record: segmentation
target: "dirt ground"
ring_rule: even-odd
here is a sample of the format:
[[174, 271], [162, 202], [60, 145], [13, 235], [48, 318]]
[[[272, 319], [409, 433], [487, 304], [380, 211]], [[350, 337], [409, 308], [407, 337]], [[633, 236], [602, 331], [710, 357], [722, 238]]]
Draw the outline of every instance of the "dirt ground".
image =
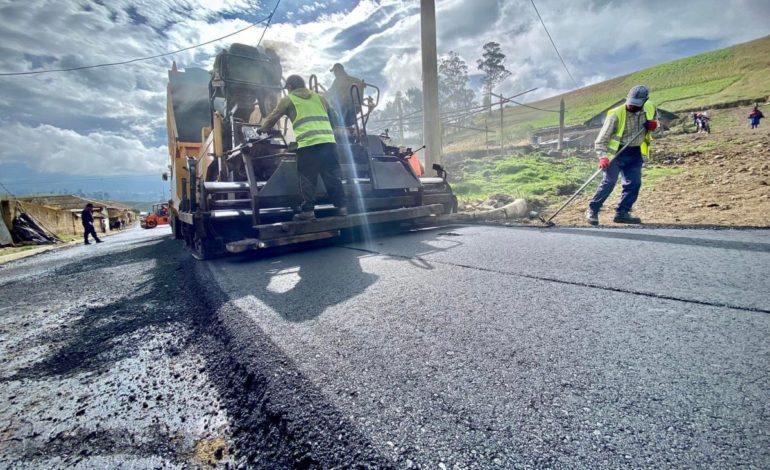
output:
[[[759, 128], [753, 130], [748, 127], [746, 117], [751, 108], [743, 107], [710, 111], [712, 133], [695, 133], [691, 123], [677, 126], [661, 138], [654, 141], [648, 165], [656, 165], [680, 172], [673, 175], [662, 177], [652, 184], [647, 180], [644, 184], [633, 212], [646, 224], [683, 225], [701, 225], [735, 227], [770, 227], [770, 122], [762, 122]], [[593, 192], [592, 188], [575, 201], [554, 220], [561, 225], [585, 225], [584, 212]], [[614, 225], [611, 220], [620, 194], [620, 182], [600, 214], [600, 223]], [[551, 213], [562, 203], [558, 203], [544, 212]]]

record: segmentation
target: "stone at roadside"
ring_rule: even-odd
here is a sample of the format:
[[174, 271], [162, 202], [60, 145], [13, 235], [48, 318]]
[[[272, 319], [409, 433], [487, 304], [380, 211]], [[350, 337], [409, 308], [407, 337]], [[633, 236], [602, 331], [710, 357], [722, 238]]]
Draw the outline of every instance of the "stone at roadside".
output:
[[516, 199], [509, 195], [501, 193], [497, 193], [489, 196], [489, 197], [484, 203], [485, 205], [490, 206], [494, 208], [499, 208], [511, 203]]

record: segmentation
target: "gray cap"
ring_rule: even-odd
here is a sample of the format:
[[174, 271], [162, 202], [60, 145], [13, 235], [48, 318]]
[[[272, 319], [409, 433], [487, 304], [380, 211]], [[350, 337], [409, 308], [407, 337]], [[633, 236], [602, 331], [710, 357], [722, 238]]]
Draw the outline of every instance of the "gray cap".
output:
[[637, 85], [632, 88], [629, 92], [626, 99], [626, 104], [636, 106], [643, 106], [649, 97], [649, 93], [647, 87], [643, 85]]

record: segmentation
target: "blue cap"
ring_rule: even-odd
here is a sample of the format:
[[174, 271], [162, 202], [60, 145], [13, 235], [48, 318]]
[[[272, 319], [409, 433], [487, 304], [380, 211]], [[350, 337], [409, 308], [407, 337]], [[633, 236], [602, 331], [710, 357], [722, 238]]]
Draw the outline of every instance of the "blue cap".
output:
[[626, 104], [641, 107], [648, 100], [649, 96], [649, 92], [646, 86], [642, 85], [637, 85], [632, 88], [629, 92], [626, 99]]

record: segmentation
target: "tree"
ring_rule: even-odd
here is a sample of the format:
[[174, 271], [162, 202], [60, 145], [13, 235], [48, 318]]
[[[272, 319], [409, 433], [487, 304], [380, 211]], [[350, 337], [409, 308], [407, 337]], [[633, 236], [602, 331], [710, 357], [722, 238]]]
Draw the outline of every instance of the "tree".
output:
[[397, 100], [400, 98], [401, 102], [401, 115], [403, 116], [404, 130], [406, 136], [418, 137], [418, 140], [422, 140], [422, 90], [418, 88], [415, 87], [407, 89], [406, 93], [399, 91], [396, 92], [394, 100], [386, 103], [384, 106], [378, 108], [373, 112], [370, 125], [371, 129], [379, 129], [383, 131], [387, 128], [391, 136], [398, 137], [399, 129], [399, 117]]
[[441, 110], [445, 112], [458, 111], [472, 106], [474, 101], [475, 94], [469, 87], [468, 66], [456, 52], [450, 51], [448, 55], [440, 59], [439, 64], [439, 102]]
[[491, 93], [493, 88], [510, 75], [504, 64], [506, 55], [501, 51], [499, 43], [492, 41], [483, 46], [483, 51], [482, 58], [477, 60], [477, 68], [484, 72], [483, 85], [484, 83], [484, 104], [491, 107]]

